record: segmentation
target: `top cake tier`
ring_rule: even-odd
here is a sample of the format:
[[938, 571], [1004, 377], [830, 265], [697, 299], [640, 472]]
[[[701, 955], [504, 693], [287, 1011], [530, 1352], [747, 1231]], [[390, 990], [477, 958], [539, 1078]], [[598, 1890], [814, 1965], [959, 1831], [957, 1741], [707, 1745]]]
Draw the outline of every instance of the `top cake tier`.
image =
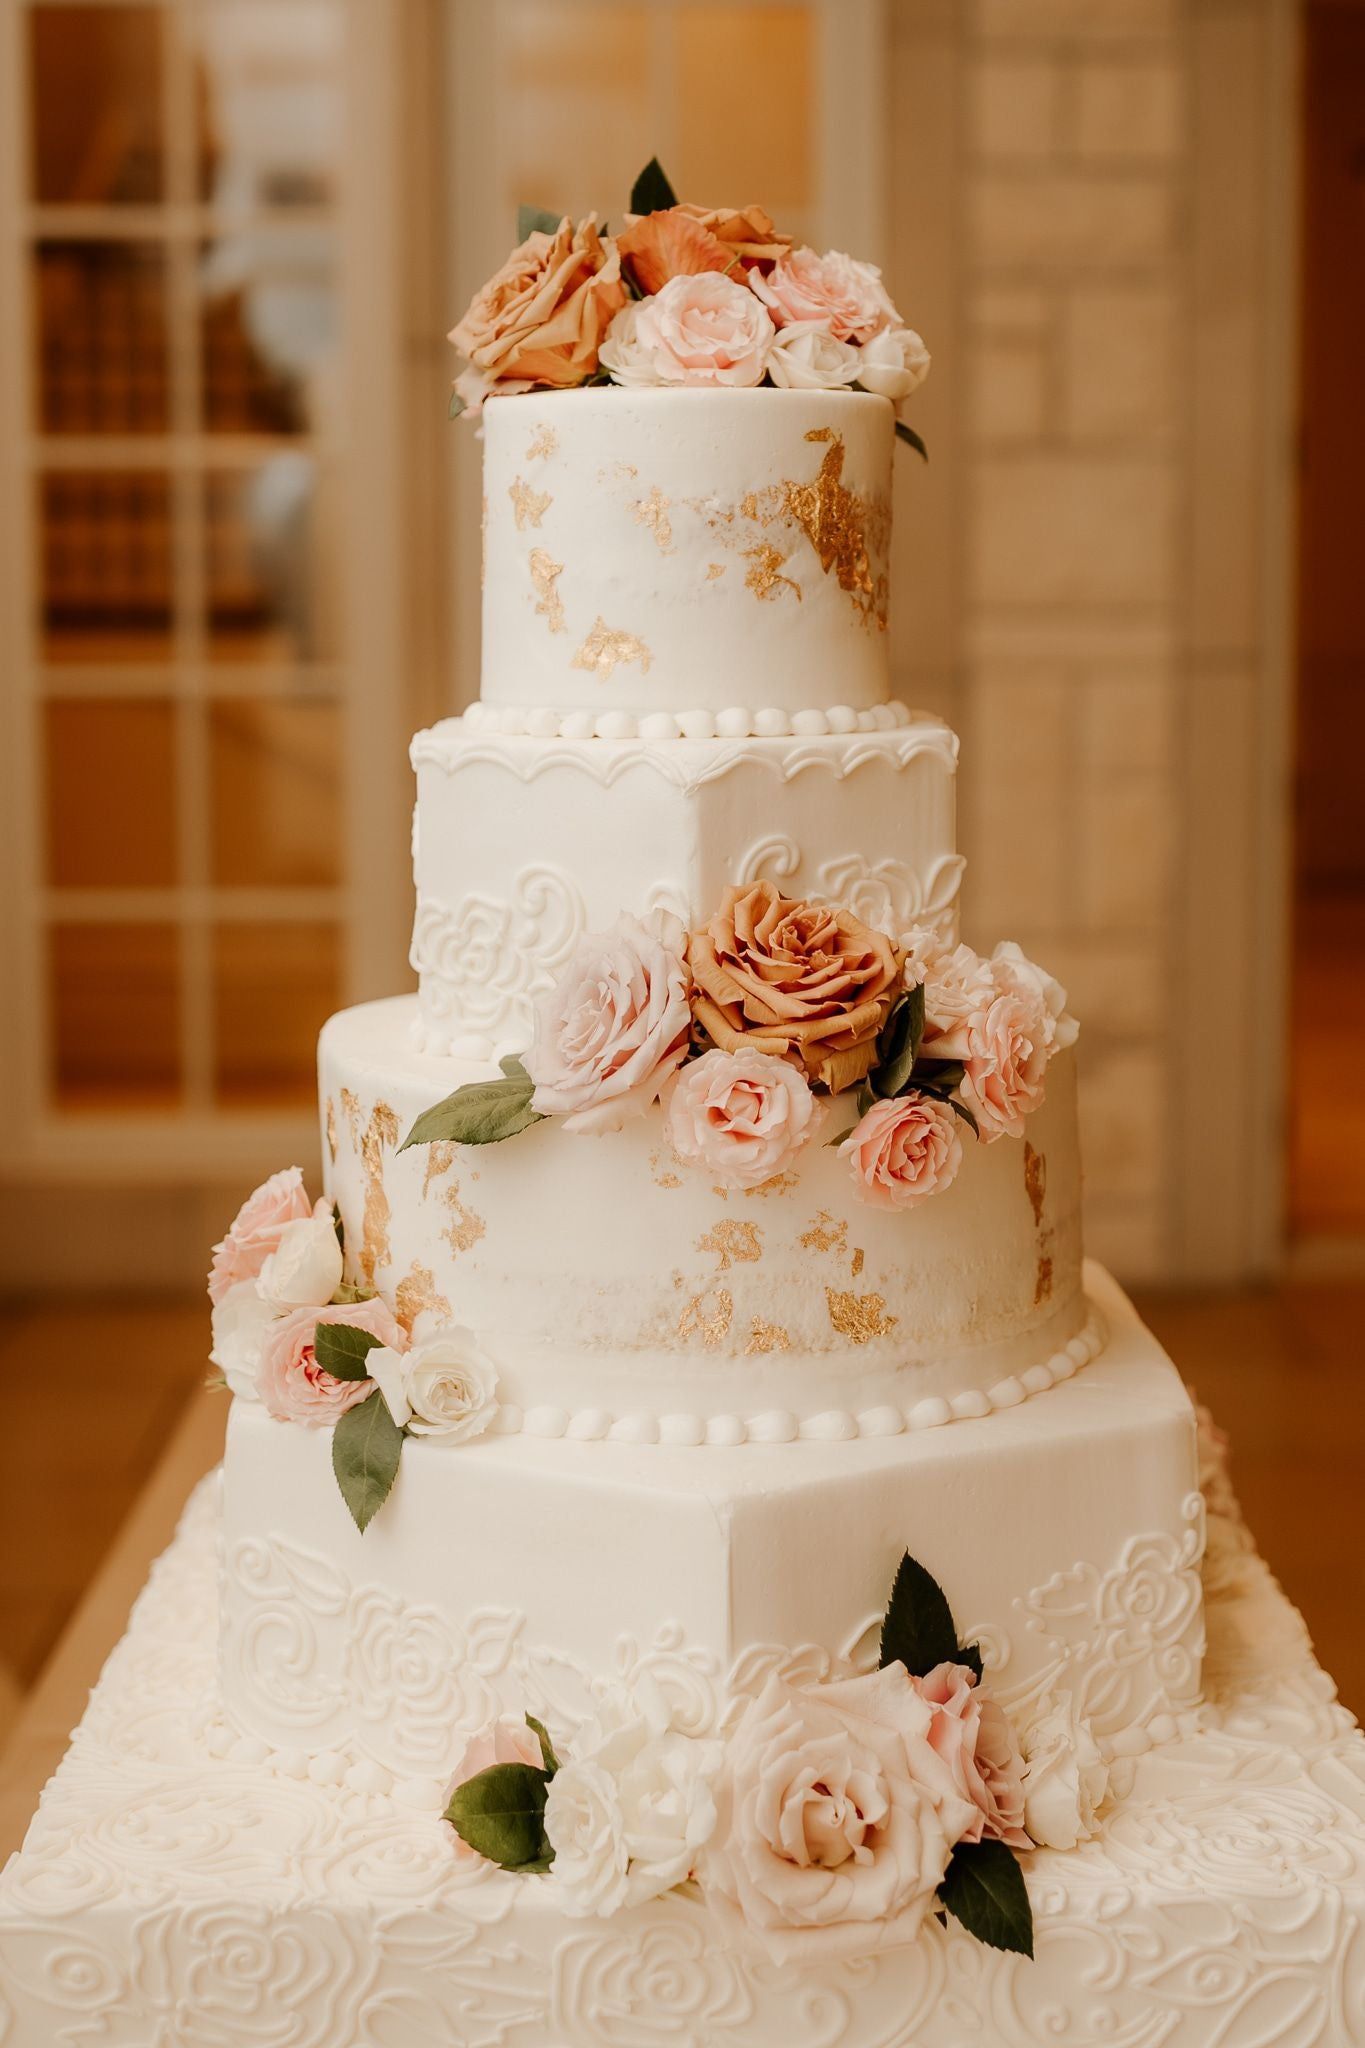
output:
[[640, 719], [692, 710], [792, 717], [833, 707], [855, 714], [884, 703], [890, 694], [886, 635], [894, 416], [888, 400], [850, 391], [683, 389], [672, 391], [585, 388], [494, 399], [484, 407], [484, 570], [482, 700], [489, 706]]

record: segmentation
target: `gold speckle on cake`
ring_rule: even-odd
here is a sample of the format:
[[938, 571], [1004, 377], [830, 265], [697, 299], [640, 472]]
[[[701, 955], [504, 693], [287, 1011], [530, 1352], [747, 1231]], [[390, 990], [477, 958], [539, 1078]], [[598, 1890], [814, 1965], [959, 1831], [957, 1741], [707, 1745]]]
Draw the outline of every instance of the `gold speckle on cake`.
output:
[[605, 483], [635, 479], [638, 474], [637, 466], [621, 461], [600, 468], [597, 474], [599, 483]]
[[525, 459], [529, 461], [550, 456], [559, 444], [556, 429], [547, 423], [541, 423], [537, 427], [534, 435], [527, 448]]
[[887, 1313], [884, 1297], [876, 1292], [862, 1295], [826, 1287], [826, 1297], [830, 1323], [835, 1332], [854, 1344], [861, 1344], [886, 1335], [897, 1325], [898, 1317]]
[[442, 1191], [442, 1198], [450, 1212], [450, 1218], [442, 1234], [452, 1251], [458, 1253], [470, 1250], [486, 1234], [486, 1224], [483, 1218], [469, 1208], [462, 1200], [458, 1183], [453, 1183]]
[[683, 1185], [682, 1177], [667, 1165], [662, 1150], [651, 1153], [649, 1160], [649, 1170], [655, 1185], [664, 1189], [676, 1189]]
[[861, 1274], [865, 1260], [865, 1253], [863, 1247], [855, 1247], [852, 1253], [850, 1268], [851, 1276], [855, 1278]]
[[762, 1257], [762, 1235], [760, 1227], [754, 1223], [725, 1218], [719, 1220], [697, 1241], [697, 1251], [714, 1253], [719, 1261], [718, 1271], [725, 1272], [734, 1263], [755, 1263]]
[[533, 587], [537, 597], [535, 612], [546, 618], [550, 632], [554, 633], [567, 631], [563, 603], [557, 588], [557, 580], [563, 571], [564, 563], [556, 562], [543, 547], [532, 548], [528, 563]]
[[799, 1175], [793, 1171], [787, 1170], [779, 1173], [753, 1187], [746, 1187], [743, 1191], [746, 1197], [763, 1197], [788, 1194], [799, 1186]]
[[766, 541], [757, 543], [744, 551], [744, 557], [751, 565], [745, 577], [745, 585], [761, 600], [774, 600], [783, 587], [793, 589], [799, 602], [802, 596], [801, 586], [795, 580], [779, 573], [787, 558], [777, 547]]
[[436, 1140], [425, 1148], [426, 1160], [421, 1192], [424, 1200], [433, 1182], [449, 1171], [454, 1162], [456, 1149], [452, 1141]]
[[1034, 1305], [1040, 1306], [1051, 1297], [1053, 1283], [1053, 1262], [1050, 1256], [1040, 1254], [1037, 1264]]
[[790, 1350], [790, 1339], [787, 1331], [779, 1325], [755, 1316], [751, 1322], [749, 1339], [744, 1348], [744, 1355], [756, 1355]]
[[410, 1333], [418, 1316], [428, 1310], [433, 1310], [447, 1318], [452, 1314], [450, 1301], [437, 1290], [433, 1271], [414, 1262], [410, 1271], [399, 1284], [395, 1293], [395, 1314], [401, 1325]]
[[723, 563], [709, 562], [706, 567], [705, 578], [708, 582], [716, 580], [725, 574], [727, 565]]
[[677, 1323], [677, 1335], [684, 1341], [699, 1335], [706, 1350], [715, 1350], [722, 1344], [729, 1331], [733, 1315], [733, 1298], [728, 1289], [717, 1288], [711, 1296], [704, 1293], [693, 1296], [684, 1307]]
[[799, 1235], [799, 1243], [808, 1250], [819, 1252], [835, 1251], [842, 1254], [846, 1248], [848, 1225], [844, 1220], [836, 1222], [828, 1211], [822, 1210], [817, 1214], [809, 1228]]
[[[374, 1285], [376, 1270], [390, 1263], [389, 1229], [391, 1210], [383, 1180], [384, 1152], [398, 1144], [399, 1128], [396, 1112], [386, 1103], [377, 1101], [359, 1139], [359, 1148], [364, 1179], [364, 1200], [359, 1264], [362, 1277], [367, 1285]], [[341, 1102], [354, 1136], [359, 1120], [360, 1108], [356, 1097], [343, 1089]]]
[[1041, 1224], [1046, 1191], [1046, 1156], [1036, 1150], [1026, 1138], [1024, 1145], [1024, 1179], [1026, 1191], [1031, 1205], [1036, 1226]]
[[338, 1145], [336, 1113], [336, 1104], [330, 1096], [326, 1099], [325, 1112], [325, 1135], [328, 1154], [331, 1164], [337, 1163]]
[[638, 660], [642, 674], [648, 673], [653, 657], [645, 642], [636, 635], [627, 631], [609, 627], [599, 614], [583, 643], [572, 658], [570, 665], [575, 669], [595, 673], [606, 679], [610, 678], [616, 666]]
[[651, 533], [661, 553], [673, 552], [672, 528], [669, 515], [671, 502], [656, 485], [651, 488], [648, 497], [633, 504], [631, 508], [635, 521]]
[[841, 481], [846, 452], [842, 436], [831, 427], [812, 429], [805, 437], [808, 441], [829, 443], [815, 479], [809, 482], [786, 481], [781, 487], [785, 509], [806, 534], [826, 574], [833, 571], [840, 588], [849, 593], [862, 617], [886, 625], [886, 576], [874, 576], [870, 553], [873, 542], [883, 539], [888, 508], [851, 490]]
[[512, 503], [516, 529], [520, 532], [529, 528], [539, 528], [544, 514], [553, 502], [550, 494], [537, 492], [519, 476], [508, 487], [508, 496]]

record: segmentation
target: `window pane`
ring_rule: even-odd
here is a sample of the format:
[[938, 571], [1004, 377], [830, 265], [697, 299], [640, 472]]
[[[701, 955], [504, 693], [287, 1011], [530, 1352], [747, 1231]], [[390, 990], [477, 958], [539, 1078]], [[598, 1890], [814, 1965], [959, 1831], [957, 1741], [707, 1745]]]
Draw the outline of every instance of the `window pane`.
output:
[[161, 112], [161, 9], [155, 6], [63, 5], [28, 8], [33, 152], [31, 172], [34, 197], [40, 202], [92, 205], [157, 202], [163, 187]]
[[344, 115], [341, 71], [343, 11], [333, 0], [217, 0], [200, 11], [196, 24], [201, 56], [203, 198], [236, 210], [326, 206], [335, 196]]
[[174, 885], [176, 877], [175, 764], [175, 708], [168, 700], [53, 701], [46, 705], [47, 767], [48, 880], [58, 887], [130, 887]]
[[817, 124], [813, 82], [811, 9], [805, 6], [680, 5], [674, 12], [678, 70], [674, 87], [678, 123], [680, 188], [704, 203], [744, 204], [758, 198], [787, 231], [815, 200], [812, 140]]
[[200, 255], [201, 357], [204, 426], [212, 433], [318, 433], [335, 424], [329, 415], [334, 396], [339, 313], [335, 239], [325, 228], [302, 224], [286, 231], [243, 231], [206, 245]]
[[167, 354], [164, 261], [155, 246], [118, 242], [46, 242], [36, 248], [37, 376], [39, 422], [43, 432], [58, 434], [129, 434], [164, 431], [168, 423]]
[[509, 0], [497, 10], [506, 73], [497, 91], [500, 118], [509, 124], [503, 148], [511, 182], [503, 197], [509, 233], [520, 203], [579, 213], [611, 208], [616, 219], [637, 173], [658, 146], [651, 119], [652, 16], [658, 10], [646, 4], [575, 4], [566, 8], [562, 0]]
[[169, 482], [162, 473], [73, 471], [47, 474], [41, 483], [44, 656], [50, 663], [164, 660], [169, 656], [172, 625], [172, 573]]
[[56, 1101], [61, 1109], [175, 1107], [180, 1093], [178, 962], [179, 938], [174, 926], [147, 924], [104, 925], [58, 924], [49, 934]]
[[227, 700], [213, 703], [210, 710], [213, 876], [216, 883], [232, 885], [327, 885], [337, 881], [337, 849], [340, 843], [338, 709], [320, 702]]
[[310, 1103], [316, 1095], [316, 1039], [322, 1023], [340, 1003], [340, 936], [336, 927], [328, 924], [261, 924], [220, 925], [214, 936], [214, 1006], [217, 1050], [216, 1097], [222, 1105], [269, 1107]]
[[281, 453], [255, 469], [212, 474], [207, 481], [206, 566], [209, 613], [207, 624], [212, 658], [226, 661], [295, 664], [333, 660], [338, 652], [334, 616], [337, 599], [333, 528], [341, 510], [333, 476], [321, 470], [310, 455], [298, 450]]

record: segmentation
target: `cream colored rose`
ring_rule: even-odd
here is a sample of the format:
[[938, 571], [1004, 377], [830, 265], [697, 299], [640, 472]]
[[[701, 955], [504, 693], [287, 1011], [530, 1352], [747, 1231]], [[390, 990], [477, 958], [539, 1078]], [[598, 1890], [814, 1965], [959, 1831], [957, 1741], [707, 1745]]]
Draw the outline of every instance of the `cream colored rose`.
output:
[[751, 387], [762, 381], [774, 335], [773, 323], [748, 287], [715, 272], [673, 277], [655, 296], [640, 301], [632, 333], [640, 351], [647, 352], [658, 383], [665, 385]]
[[593, 1135], [616, 1130], [653, 1104], [686, 1053], [692, 1026], [681, 921], [658, 913], [647, 922], [624, 915], [609, 932], [582, 939], [556, 983], [536, 1004], [533, 1046], [525, 1064], [536, 1086], [531, 1106], [543, 1115], [563, 1117], [565, 1131]]
[[320, 1202], [312, 1217], [292, 1221], [283, 1228], [275, 1249], [263, 1265], [256, 1284], [260, 1297], [279, 1313], [305, 1306], [319, 1307], [329, 1303], [343, 1281], [343, 1256], [333, 1217], [326, 1205]]
[[631, 300], [614, 317], [601, 345], [599, 360], [602, 368], [606, 369], [614, 383], [626, 388], [657, 388], [664, 381], [656, 366], [652, 348], [640, 335], [640, 317], [644, 300]]
[[565, 1762], [549, 1784], [544, 1820], [546, 1834], [554, 1853], [551, 1876], [558, 1905], [570, 1917], [608, 1917], [623, 1907], [627, 1898], [629, 1858], [624, 1820], [614, 1775], [600, 1763], [590, 1758]]
[[962, 1161], [962, 1146], [955, 1113], [944, 1104], [916, 1093], [873, 1104], [840, 1147], [840, 1156], [847, 1158], [862, 1200], [875, 1207], [897, 1210], [912, 1208], [953, 1183]]
[[276, 1316], [276, 1310], [260, 1296], [256, 1282], [250, 1279], [239, 1282], [213, 1304], [211, 1315], [212, 1342], [209, 1361], [221, 1370], [231, 1392], [239, 1398], [254, 1400], [258, 1398], [256, 1382], [265, 1335]]
[[1066, 991], [1056, 979], [1026, 957], [1015, 941], [999, 943], [991, 957], [990, 967], [997, 986], [1014, 987], [1039, 996], [1045, 1013], [1049, 1050], [1059, 1050], [1075, 1044], [1079, 1032], [1079, 1022], [1068, 1012]]
[[883, 329], [864, 343], [860, 351], [860, 364], [857, 381], [866, 390], [898, 403], [919, 387], [930, 372], [931, 358], [920, 336], [911, 328], [892, 326]]
[[485, 1432], [497, 1414], [497, 1369], [472, 1332], [462, 1326], [440, 1323], [429, 1310], [417, 1319], [409, 1348], [398, 1352], [389, 1347], [370, 1351], [366, 1362], [372, 1379], [378, 1384], [395, 1423], [415, 1435], [451, 1443], [462, 1442]]
[[728, 1185], [755, 1187], [786, 1169], [811, 1135], [815, 1116], [813, 1094], [800, 1068], [742, 1043], [735, 1051], [711, 1051], [683, 1068], [668, 1101], [668, 1133], [679, 1160], [703, 1168]]
[[834, 390], [850, 386], [861, 374], [860, 352], [849, 343], [839, 340], [822, 323], [800, 323], [780, 330], [769, 353], [767, 366], [772, 382], [779, 387], [808, 390]]
[[805, 246], [782, 257], [765, 276], [755, 271], [751, 276], [752, 288], [770, 310], [778, 327], [794, 323], [821, 322], [841, 341], [861, 343], [900, 321], [877, 267], [834, 250], [822, 255]]
[[575, 225], [566, 217], [553, 235], [534, 231], [476, 296], [448, 338], [468, 359], [471, 375], [462, 386], [476, 408], [481, 394], [495, 387], [572, 386], [583, 382], [597, 370], [599, 345], [614, 315], [625, 304], [627, 296], [614, 243], [600, 238], [594, 214]]
[[1069, 1850], [1098, 1832], [1098, 1816], [1108, 1791], [1109, 1768], [1086, 1720], [1077, 1714], [1071, 1694], [1044, 1698], [1031, 1725], [1022, 1733], [1024, 1822], [1029, 1837], [1038, 1845]]

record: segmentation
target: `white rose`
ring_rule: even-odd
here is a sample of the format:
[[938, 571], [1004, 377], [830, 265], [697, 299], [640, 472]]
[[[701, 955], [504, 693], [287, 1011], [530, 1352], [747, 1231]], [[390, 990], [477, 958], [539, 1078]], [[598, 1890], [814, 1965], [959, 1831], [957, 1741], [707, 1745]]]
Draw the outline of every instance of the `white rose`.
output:
[[209, 1360], [220, 1368], [232, 1393], [242, 1399], [258, 1399], [256, 1380], [264, 1334], [277, 1315], [272, 1305], [260, 1297], [255, 1280], [239, 1281], [213, 1305], [211, 1314], [212, 1344]]
[[838, 339], [820, 322], [789, 325], [780, 331], [768, 355], [767, 369], [774, 385], [785, 388], [812, 390], [830, 390], [849, 386], [860, 376], [861, 362], [859, 350], [851, 344]]
[[1037, 1716], [1021, 1737], [1024, 1766], [1025, 1830], [1037, 1845], [1070, 1850], [1097, 1833], [1097, 1815], [1108, 1791], [1109, 1768], [1087, 1722], [1077, 1714], [1071, 1694], [1042, 1700]]
[[1039, 996], [1046, 1014], [1049, 1050], [1058, 1050], [1075, 1044], [1079, 1031], [1078, 1021], [1066, 1010], [1067, 992], [1057, 980], [1025, 956], [1016, 941], [998, 943], [991, 958], [991, 969], [998, 983], [1025, 990]]
[[597, 1762], [586, 1760], [564, 1763], [549, 1785], [544, 1817], [545, 1831], [554, 1853], [551, 1873], [560, 1909], [571, 1917], [610, 1916], [625, 1903], [628, 1887], [628, 1853], [617, 1785], [610, 1772]]
[[375, 1347], [365, 1358], [370, 1377], [377, 1383], [396, 1425], [413, 1433], [455, 1444], [486, 1432], [497, 1412], [497, 1369], [472, 1332], [462, 1326], [438, 1323], [429, 1311], [418, 1319], [410, 1348], [401, 1354], [387, 1347]]
[[653, 351], [640, 334], [639, 321], [643, 300], [631, 300], [614, 316], [599, 350], [599, 364], [609, 372], [614, 383], [627, 388], [657, 387], [665, 381], [655, 362]]
[[305, 1307], [319, 1307], [330, 1303], [344, 1277], [342, 1252], [331, 1213], [320, 1206], [313, 1216], [285, 1224], [276, 1247], [263, 1266], [256, 1282], [260, 1297], [279, 1313]]
[[863, 389], [897, 403], [911, 394], [928, 376], [931, 358], [920, 336], [913, 329], [892, 326], [874, 335], [862, 345], [857, 380]]

